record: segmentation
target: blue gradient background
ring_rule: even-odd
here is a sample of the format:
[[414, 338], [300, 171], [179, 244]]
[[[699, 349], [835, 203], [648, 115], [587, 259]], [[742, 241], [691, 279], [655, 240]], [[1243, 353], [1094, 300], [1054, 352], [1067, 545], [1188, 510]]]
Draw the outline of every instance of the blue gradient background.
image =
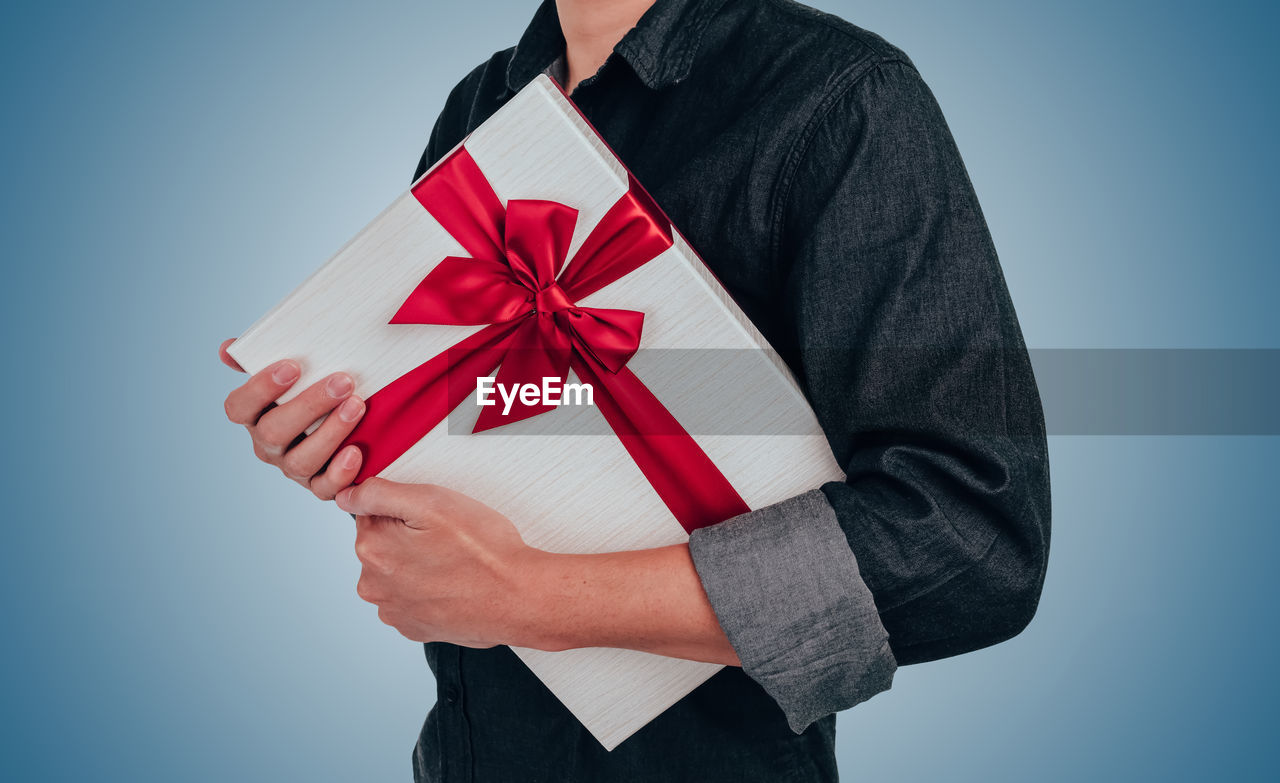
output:
[[[406, 185], [448, 88], [491, 52], [514, 43], [534, 9], [529, 2], [227, 2], [10, 3], [0, 32], [4, 109], [4, 470], [10, 510], [2, 557], [0, 779], [20, 781], [364, 781], [409, 779], [409, 753], [433, 687], [419, 648], [378, 623], [373, 609], [356, 599], [351, 520], [254, 461], [245, 434], [222, 419], [221, 400], [238, 378], [215, 360], [218, 341], [238, 333], [312, 270]], [[1029, 346], [1036, 348], [1280, 348], [1272, 300], [1280, 282], [1273, 232], [1278, 192], [1276, 3], [935, 1], [821, 2], [821, 6], [884, 35], [910, 53], [946, 111], [991, 225]], [[1026, 633], [993, 649], [899, 671], [893, 690], [839, 717], [841, 767], [846, 780], [1014, 781], [1263, 779], [1274, 774], [1279, 695], [1275, 667], [1276, 437], [1052, 437], [1054, 537], [1042, 608]]]

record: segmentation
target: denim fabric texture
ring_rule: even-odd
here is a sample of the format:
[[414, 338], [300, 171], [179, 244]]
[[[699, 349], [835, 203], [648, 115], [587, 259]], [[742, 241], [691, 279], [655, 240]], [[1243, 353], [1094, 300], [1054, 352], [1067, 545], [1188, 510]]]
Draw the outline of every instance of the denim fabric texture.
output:
[[[412, 757], [416, 781], [672, 781], [835, 781], [834, 714], [890, 686], [895, 667], [963, 653], [1008, 639], [1027, 625], [1036, 609], [1046, 570], [1050, 525], [1049, 469], [1043, 414], [1034, 376], [994, 247], [965, 168], [935, 99], [905, 53], [868, 31], [788, 0], [657, 0], [595, 75], [580, 84], [570, 97], [665, 211], [792, 370], [808, 397], [847, 479], [694, 533], [689, 543], [700, 579], [744, 667], [728, 667], [611, 752], [606, 752], [506, 647], [480, 650], [439, 643], [424, 645], [439, 690]], [[474, 69], [453, 89], [431, 134], [415, 178], [560, 57], [565, 49], [553, 0], [544, 0], [520, 41]]]

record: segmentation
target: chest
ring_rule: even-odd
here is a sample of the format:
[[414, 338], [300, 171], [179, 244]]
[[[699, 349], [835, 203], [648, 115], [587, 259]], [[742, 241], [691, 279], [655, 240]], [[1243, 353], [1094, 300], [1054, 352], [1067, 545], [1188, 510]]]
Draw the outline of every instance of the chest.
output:
[[737, 87], [716, 93], [698, 82], [683, 83], [655, 92], [638, 83], [632, 74], [614, 72], [614, 79], [602, 71], [599, 82], [586, 84], [573, 94], [575, 104], [658, 203], [757, 327], [776, 345], [783, 325], [781, 294], [787, 271], [786, 259], [779, 256], [777, 242], [780, 225], [779, 186], [795, 134], [789, 124], [795, 112], [772, 96]]

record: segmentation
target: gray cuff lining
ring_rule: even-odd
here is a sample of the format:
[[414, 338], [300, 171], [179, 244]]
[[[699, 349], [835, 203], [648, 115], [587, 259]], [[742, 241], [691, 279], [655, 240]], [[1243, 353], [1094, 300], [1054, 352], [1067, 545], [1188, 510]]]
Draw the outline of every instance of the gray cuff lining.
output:
[[756, 509], [716, 525], [694, 531], [688, 543], [694, 564], [715, 612], [744, 669], [780, 705], [792, 730], [799, 734], [813, 721], [861, 702], [890, 687], [897, 667], [871, 594], [860, 575], [858, 565], [827, 498], [816, 489], [767, 507]]

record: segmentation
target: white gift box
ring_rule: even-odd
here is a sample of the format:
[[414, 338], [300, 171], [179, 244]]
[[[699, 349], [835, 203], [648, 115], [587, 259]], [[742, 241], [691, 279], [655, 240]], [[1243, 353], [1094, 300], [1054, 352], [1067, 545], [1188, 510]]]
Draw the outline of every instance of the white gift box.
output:
[[[577, 301], [582, 306], [643, 312], [640, 349], [627, 366], [681, 424], [751, 509], [772, 504], [843, 476], [809, 406], [784, 365], [677, 231], [669, 247], [641, 266]], [[567, 406], [477, 434], [470, 431], [481, 410], [473, 394], [378, 474], [391, 480], [445, 485], [481, 500], [509, 517], [529, 545], [558, 552], [585, 553], [649, 548], [684, 542], [689, 536], [594, 405]], [[281, 402], [331, 372], [346, 371], [356, 379], [356, 393], [367, 398], [485, 326], [390, 323], [406, 298], [443, 259], [470, 255], [412, 193], [407, 191], [295, 290], [246, 331], [227, 351], [251, 374], [286, 356], [300, 360], [303, 375]], [[501, 202], [537, 198], [577, 208], [568, 262], [600, 220], [632, 187], [627, 171], [553, 82], [540, 75], [461, 143]], [[514, 648], [516, 653], [607, 750], [613, 748], [714, 674], [721, 666], [620, 649], [592, 648], [553, 652]]]

